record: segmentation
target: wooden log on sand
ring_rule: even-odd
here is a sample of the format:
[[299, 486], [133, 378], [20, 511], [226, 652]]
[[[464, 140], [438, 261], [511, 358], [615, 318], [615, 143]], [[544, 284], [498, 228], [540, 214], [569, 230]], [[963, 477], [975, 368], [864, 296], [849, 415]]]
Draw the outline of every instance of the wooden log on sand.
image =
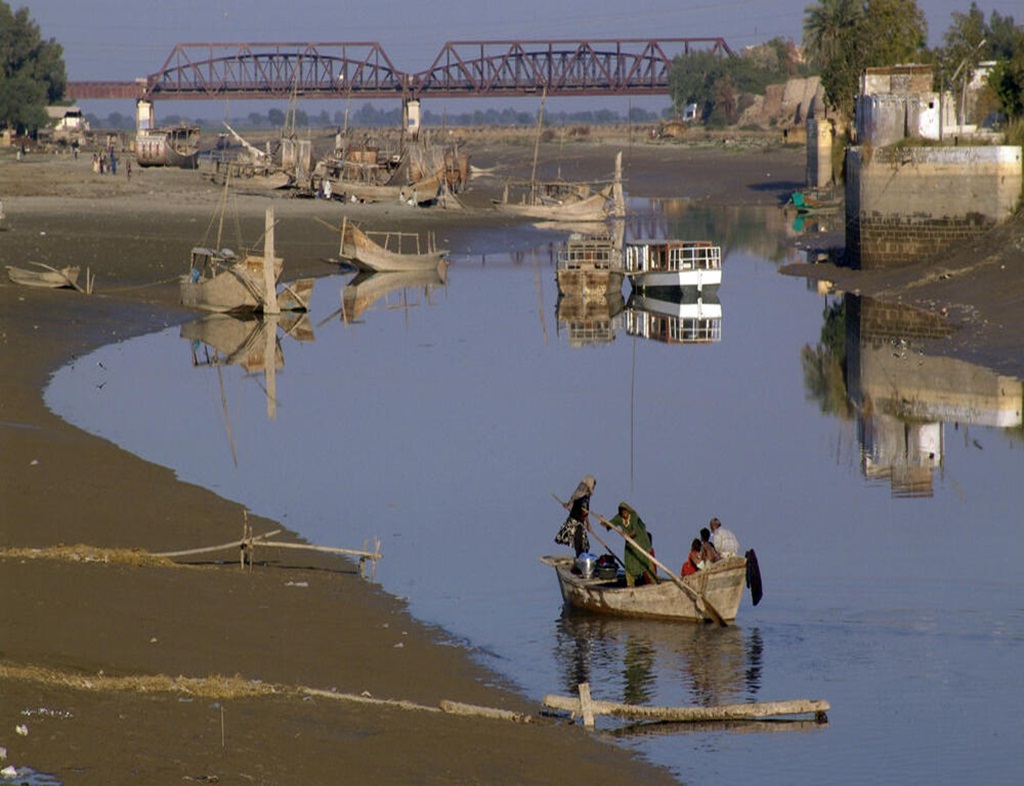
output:
[[554, 709], [565, 710], [582, 716], [586, 727], [593, 728], [595, 716], [602, 715], [639, 720], [651, 720], [681, 722], [704, 722], [776, 718], [781, 716], [813, 714], [818, 721], [827, 720], [826, 712], [831, 708], [826, 700], [796, 700], [722, 705], [707, 707], [667, 707], [628, 705], [591, 699], [589, 683], [580, 683], [580, 697], [568, 697], [557, 695], [546, 695], [543, 700], [544, 706]]

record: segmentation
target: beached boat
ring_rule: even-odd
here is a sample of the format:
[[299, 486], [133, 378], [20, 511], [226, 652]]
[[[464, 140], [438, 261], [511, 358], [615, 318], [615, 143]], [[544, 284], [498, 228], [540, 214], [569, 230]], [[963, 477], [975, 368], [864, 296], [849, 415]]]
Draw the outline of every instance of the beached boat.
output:
[[493, 200], [494, 207], [501, 212], [516, 216], [544, 221], [571, 222], [597, 222], [626, 215], [626, 205], [622, 190], [622, 152], [615, 156], [615, 178], [613, 182], [595, 191], [593, 184], [560, 180], [542, 182], [531, 180], [524, 183], [507, 182], [500, 200]]
[[80, 271], [79, 266], [68, 266], [58, 269], [42, 263], [32, 263], [39, 269], [31, 270], [7, 265], [8, 274], [11, 281], [20, 285], [38, 288], [79, 288], [77, 283]]
[[833, 189], [809, 189], [804, 191], [794, 191], [791, 196], [791, 202], [796, 209], [798, 213], [836, 212], [842, 204], [842, 200], [838, 198]]
[[[670, 344], [707, 344], [722, 341], [722, 307], [713, 289], [700, 293], [694, 287], [676, 290], [633, 291], [626, 305], [624, 318], [626, 334]], [[657, 297], [653, 295], [668, 293], [676, 297]]]
[[165, 166], [186, 169], [197, 169], [200, 149], [200, 126], [181, 125], [157, 130], [143, 130], [137, 134], [135, 144], [135, 154], [137, 163], [141, 167]]
[[609, 235], [598, 236], [574, 234], [561, 247], [558, 254], [556, 276], [559, 292], [564, 295], [578, 295], [586, 298], [621, 292], [624, 275], [621, 246]]
[[726, 623], [735, 620], [746, 583], [747, 561], [744, 557], [726, 557], [695, 574], [680, 579], [689, 591], [683, 589], [673, 581], [663, 578], [659, 583], [627, 588], [622, 577], [608, 578], [586, 578], [572, 571], [573, 559], [567, 556], [544, 556], [541, 561], [555, 569], [563, 600], [570, 607], [608, 615], [693, 622], [704, 622], [708, 616], [697, 607], [701, 598], [713, 607]]
[[428, 236], [425, 250], [421, 245], [420, 234], [391, 231], [364, 231], [344, 218], [340, 234], [339, 258], [361, 270], [380, 272], [436, 269], [448, 254], [448, 250], [436, 250], [432, 236]]
[[624, 251], [624, 265], [626, 274], [634, 290], [653, 290], [692, 287], [698, 291], [720, 285], [722, 279], [721, 248], [708, 241], [668, 240], [639, 240], [626, 243]]
[[307, 311], [313, 286], [313, 279], [304, 279], [284, 285], [280, 295], [276, 289], [283, 269], [283, 260], [274, 254], [274, 220], [272, 208], [267, 208], [263, 255], [248, 253], [241, 257], [229, 248], [194, 247], [191, 251], [189, 272], [180, 278], [180, 297], [183, 305], [215, 312], [233, 312], [256, 311], [276, 313], [282, 310]]

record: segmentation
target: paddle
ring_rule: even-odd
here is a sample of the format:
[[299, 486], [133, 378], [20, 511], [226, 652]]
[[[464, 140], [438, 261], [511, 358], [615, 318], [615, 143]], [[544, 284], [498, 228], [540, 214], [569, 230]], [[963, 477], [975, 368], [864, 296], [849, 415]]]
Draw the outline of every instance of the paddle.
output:
[[[616, 561], [621, 566], [625, 569], [625, 566], [623, 562], [613, 550], [600, 537], [589, 524], [586, 524], [588, 530], [594, 537]], [[568, 503], [561, 501], [553, 492], [552, 495], [558, 503], [568, 510], [570, 507]]]
[[669, 568], [641, 547], [633, 538], [596, 512], [591, 511], [606, 527], [615, 531], [641, 555], [663, 570], [673, 582], [680, 589], [692, 599], [700, 612], [721, 626], [725, 628], [728, 624], [717, 610], [704, 596], [687, 585]]

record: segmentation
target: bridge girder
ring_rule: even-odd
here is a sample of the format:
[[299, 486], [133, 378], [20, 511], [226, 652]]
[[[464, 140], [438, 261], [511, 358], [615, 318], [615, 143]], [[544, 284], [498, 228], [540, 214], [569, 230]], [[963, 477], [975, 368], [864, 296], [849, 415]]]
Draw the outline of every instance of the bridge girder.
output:
[[545, 92], [551, 96], [646, 95], [666, 94], [673, 57], [700, 48], [726, 57], [733, 54], [722, 38], [672, 38], [538, 41], [470, 41], [446, 43], [427, 71], [411, 74], [398, 70], [379, 43], [209, 43], [177, 44], [159, 71], [135, 82], [69, 82], [69, 94], [75, 98], [133, 98], [151, 100], [190, 100], [322, 98], [391, 98], [523, 96]]

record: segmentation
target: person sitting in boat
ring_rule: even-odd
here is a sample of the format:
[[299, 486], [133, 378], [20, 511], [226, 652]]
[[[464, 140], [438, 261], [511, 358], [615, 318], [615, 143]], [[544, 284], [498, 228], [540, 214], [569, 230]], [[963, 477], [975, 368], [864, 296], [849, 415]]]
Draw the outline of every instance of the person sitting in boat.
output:
[[561, 545], [572, 546], [575, 551], [575, 556], [588, 552], [590, 547], [587, 531], [589, 527], [588, 519], [590, 498], [596, 485], [596, 479], [591, 475], [586, 475], [580, 482], [567, 503], [562, 503], [569, 511], [568, 516], [557, 533], [554, 540]]
[[684, 577], [695, 573], [704, 567], [704, 563], [701, 557], [701, 539], [695, 538], [692, 542], [691, 549], [687, 558], [682, 565], [681, 574]]
[[711, 541], [721, 557], [736, 556], [740, 554], [740, 545], [737, 538], [732, 531], [722, 526], [720, 521], [717, 517], [713, 517], [710, 521]]
[[652, 541], [644, 522], [634, 509], [627, 502], [620, 502], [617, 514], [608, 522], [631, 538], [646, 553], [643, 553], [630, 543], [626, 543], [624, 554], [624, 564], [626, 583], [629, 587], [651, 583], [656, 583], [656, 568], [649, 558], [652, 553]]
[[717, 561], [721, 558], [715, 546], [711, 540], [711, 531], [707, 528], [700, 529], [701, 553], [701, 559], [706, 565]]

